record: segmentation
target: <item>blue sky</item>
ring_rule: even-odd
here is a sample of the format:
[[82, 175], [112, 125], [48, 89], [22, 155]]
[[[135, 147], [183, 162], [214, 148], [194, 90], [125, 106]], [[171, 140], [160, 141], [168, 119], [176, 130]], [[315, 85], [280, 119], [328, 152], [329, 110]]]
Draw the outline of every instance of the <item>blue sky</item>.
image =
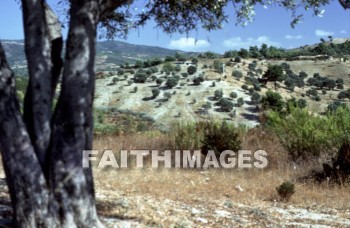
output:
[[[323, 17], [314, 16], [311, 12], [304, 12], [304, 20], [293, 29], [290, 26], [291, 18], [288, 12], [281, 8], [274, 6], [270, 6], [266, 9], [262, 7], [257, 7], [255, 20], [245, 27], [235, 25], [234, 16], [232, 7], [227, 9], [231, 16], [230, 22], [224, 25], [222, 30], [208, 32], [201, 29], [197, 31], [191, 32], [188, 36], [179, 34], [174, 34], [170, 36], [155, 28], [155, 24], [151, 21], [143, 28], [130, 32], [127, 40], [121, 40], [131, 43], [162, 47], [187, 51], [212, 51], [220, 53], [230, 50], [244, 48], [254, 45], [260, 46], [263, 43], [285, 48], [291, 48], [319, 42], [320, 38], [326, 38], [329, 34], [336, 38], [350, 37], [350, 10], [345, 11], [339, 4], [338, 1], [331, 1], [331, 3], [325, 7]], [[23, 39], [23, 31], [20, 7], [14, 0], [2, 0], [0, 7], [0, 39]], [[142, 10], [142, 5], [140, 5], [135, 11]]]

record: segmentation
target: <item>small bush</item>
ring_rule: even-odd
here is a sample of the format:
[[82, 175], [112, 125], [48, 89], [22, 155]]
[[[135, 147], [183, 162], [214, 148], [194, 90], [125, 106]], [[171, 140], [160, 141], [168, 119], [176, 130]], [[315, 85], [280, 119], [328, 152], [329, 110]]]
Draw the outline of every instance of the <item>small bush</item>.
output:
[[234, 104], [229, 100], [226, 98], [222, 98], [217, 102], [217, 106], [218, 105], [220, 106], [220, 110], [224, 112], [230, 112], [233, 108]]
[[166, 82], [166, 86], [171, 89], [171, 88], [175, 87], [178, 83], [178, 79], [177, 81], [176, 78], [172, 77], [173, 78], [168, 78]]
[[238, 70], [234, 70], [232, 73], [232, 76], [239, 80], [239, 79], [243, 77], [243, 76], [242, 72]]
[[[340, 138], [341, 134], [346, 135], [345, 130], [340, 133], [340, 125], [335, 122], [339, 121], [332, 118], [327, 118], [310, 114], [307, 109], [292, 108], [289, 115], [287, 116], [275, 111], [269, 111], [267, 118], [267, 125], [279, 138], [282, 144], [288, 152], [292, 160], [296, 161], [300, 159], [308, 160], [311, 158], [318, 157], [322, 154], [330, 154], [334, 153], [334, 148], [340, 144]], [[333, 126], [339, 126], [335, 129]]]
[[282, 201], [284, 201], [288, 202], [293, 194], [295, 193], [295, 188], [294, 184], [288, 181], [286, 181], [278, 187], [277, 186], [276, 190]]
[[233, 99], [237, 98], [237, 93], [235, 92], [231, 92], [229, 96]]
[[189, 75], [193, 75], [195, 72], [196, 74], [197, 68], [194, 66], [189, 66], [187, 69], [187, 71]]
[[135, 74], [134, 78], [134, 82], [137, 83], [145, 83], [147, 79], [147, 74], [145, 73], [139, 72]]
[[232, 125], [230, 125], [224, 121], [220, 124], [209, 122], [206, 124], [204, 137], [202, 142], [203, 144], [201, 150], [203, 154], [207, 154], [209, 150], [213, 150], [218, 158], [223, 151], [228, 150], [237, 151], [241, 149], [241, 142], [239, 138], [239, 134], [237, 129]]
[[160, 94], [160, 90], [156, 88], [155, 88], [153, 89], [152, 90], [152, 98], [154, 99]]
[[242, 97], [241, 97], [237, 99], [237, 104], [236, 105], [237, 107], [241, 107], [244, 103], [244, 101]]
[[269, 90], [270, 91], [267, 91], [265, 96], [262, 97], [261, 102], [264, 109], [271, 109], [278, 112], [281, 112], [284, 106], [284, 104], [282, 96], [280, 94], [273, 92]]
[[202, 76], [200, 76], [193, 79], [193, 84], [196, 85], [200, 85], [202, 81], [203, 83], [204, 79]]
[[217, 100], [221, 99], [223, 97], [223, 93], [222, 89], [218, 89], [220, 90], [215, 90], [214, 95], [214, 99]]

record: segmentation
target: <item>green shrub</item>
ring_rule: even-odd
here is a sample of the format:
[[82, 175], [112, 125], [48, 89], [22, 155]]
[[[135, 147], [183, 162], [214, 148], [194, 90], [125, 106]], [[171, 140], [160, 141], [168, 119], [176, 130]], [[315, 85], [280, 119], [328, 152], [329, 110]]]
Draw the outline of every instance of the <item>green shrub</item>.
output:
[[217, 100], [221, 99], [223, 97], [223, 93], [222, 89], [217, 89], [219, 90], [215, 90], [214, 93], [214, 99]]
[[152, 89], [152, 97], [153, 99], [157, 97], [160, 93], [160, 90], [156, 88]]
[[207, 154], [209, 150], [213, 150], [216, 156], [219, 157], [222, 152], [226, 150], [237, 151], [241, 149], [241, 142], [239, 138], [239, 131], [234, 125], [230, 125], [225, 121], [220, 124], [212, 122], [208, 122], [205, 127], [205, 132], [202, 143], [203, 143], [201, 150], [203, 154]]
[[170, 72], [176, 71], [175, 70], [175, 65], [169, 62], [167, 62], [163, 64], [163, 68], [162, 69], [165, 73], [170, 74]]
[[244, 101], [242, 97], [241, 97], [237, 99], [236, 107], [237, 105], [237, 107], [241, 107], [244, 103]]
[[183, 72], [182, 74], [181, 72], [181, 76], [185, 78], [189, 77], [188, 76], [188, 73], [187, 72]]
[[286, 181], [278, 187], [277, 186], [276, 190], [282, 201], [284, 201], [288, 202], [293, 194], [295, 193], [295, 187], [293, 183], [288, 181]]
[[229, 96], [233, 99], [237, 98], [237, 93], [235, 92], [231, 92]]
[[251, 95], [251, 100], [253, 104], [258, 104], [260, 102], [261, 98], [260, 94], [254, 91]]
[[145, 83], [147, 79], [147, 74], [142, 72], [137, 72], [134, 77], [134, 82], [137, 83]]
[[[175, 149], [180, 150], [196, 150], [201, 147], [201, 142], [203, 139], [204, 125], [205, 127], [204, 122], [199, 122], [195, 123], [175, 123], [172, 127], [171, 134], [174, 134], [175, 148]], [[195, 134], [193, 133], [196, 132]]]
[[188, 74], [191, 75], [195, 73], [196, 73], [197, 69], [195, 66], [189, 66], [187, 69]]
[[262, 105], [265, 110], [270, 109], [275, 110], [273, 111], [281, 112], [284, 106], [284, 104], [282, 96], [280, 94], [273, 92], [270, 90], [268, 90], [265, 95], [265, 96], [262, 97], [261, 101]]
[[239, 56], [235, 57], [234, 62], [239, 63], [241, 62], [241, 57], [237, 57]]
[[158, 78], [157, 80], [156, 78], [156, 82], [159, 87], [162, 83], [163, 81], [163, 79]]
[[173, 88], [174, 87], [178, 84], [178, 80], [175, 79], [177, 78], [171, 77], [173, 78], [168, 78], [166, 82], [166, 86], [169, 88]]
[[193, 84], [196, 85], [200, 85], [202, 81], [203, 83], [204, 79], [202, 76], [200, 76], [193, 79]]
[[306, 160], [313, 157], [317, 157], [324, 153], [328, 154], [332, 153], [332, 150], [336, 144], [340, 144], [340, 142], [336, 143], [337, 139], [335, 137], [335, 127], [337, 126], [331, 118], [327, 118], [310, 114], [307, 109], [292, 108], [289, 115], [287, 116], [275, 111], [269, 111], [267, 118], [267, 126], [279, 137], [280, 141], [287, 151], [292, 159], [296, 161], [301, 158]]
[[164, 94], [164, 98], [167, 100], [169, 100], [171, 97], [171, 93], [169, 92], [165, 92]]
[[234, 70], [232, 73], [232, 76], [236, 78], [237, 79], [239, 79], [243, 77], [243, 76], [242, 72], [238, 70]]
[[220, 106], [220, 110], [224, 112], [230, 112], [233, 108], [234, 104], [229, 100], [226, 98], [222, 98], [217, 102], [217, 106], [218, 105]]

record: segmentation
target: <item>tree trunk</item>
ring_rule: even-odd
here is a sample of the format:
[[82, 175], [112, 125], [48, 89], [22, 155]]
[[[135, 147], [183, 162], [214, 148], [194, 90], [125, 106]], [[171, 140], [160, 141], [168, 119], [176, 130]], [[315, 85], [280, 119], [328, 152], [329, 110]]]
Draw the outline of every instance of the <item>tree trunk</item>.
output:
[[15, 93], [15, 83], [14, 76], [9, 67], [6, 61], [3, 49], [0, 43], [0, 135], [0, 149], [2, 153], [2, 158], [13, 207], [14, 221], [18, 227], [31, 227], [51, 225], [52, 221], [50, 220], [49, 209], [50, 196], [44, 176], [38, 159], [35, 153], [21, 115], [18, 102]]
[[14, 75], [7, 63], [4, 51], [0, 43], [0, 148], [13, 207], [13, 213], [14, 227], [102, 227], [96, 212], [93, 183], [92, 170], [82, 167], [82, 150], [92, 149], [93, 133], [93, 120], [92, 111], [95, 77], [94, 71], [96, 31], [99, 15], [99, 9], [98, 0], [71, 0], [69, 36], [67, 41], [61, 93], [54, 115], [51, 114], [53, 97], [62, 66], [61, 52], [62, 48], [62, 38], [57, 20], [43, 0], [22, 0], [23, 18], [25, 29], [25, 49], [28, 62], [30, 81], [26, 94], [24, 112], [22, 117], [16, 95]]

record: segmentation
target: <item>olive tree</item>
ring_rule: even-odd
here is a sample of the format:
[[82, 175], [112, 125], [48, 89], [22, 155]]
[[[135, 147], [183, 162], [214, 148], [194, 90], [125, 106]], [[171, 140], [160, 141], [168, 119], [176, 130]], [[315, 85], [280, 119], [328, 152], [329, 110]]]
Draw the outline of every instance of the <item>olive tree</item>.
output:
[[[44, 0], [20, 0], [23, 18], [27, 64], [30, 79], [24, 102], [24, 112], [21, 112], [15, 89], [15, 76], [8, 63], [2, 46], [0, 44], [0, 148], [13, 208], [13, 222], [15, 227], [101, 227], [96, 211], [92, 173], [91, 168], [83, 168], [82, 164], [83, 158], [82, 151], [91, 149], [93, 140], [93, 103], [95, 83], [95, 75], [94, 68], [97, 30], [101, 29], [103, 35], [108, 38], [125, 37], [129, 30], [143, 25], [151, 19], [166, 33], [187, 33], [200, 27], [209, 30], [220, 29], [228, 19], [226, 7], [231, 2], [226, 0], [214, 1], [205, 0], [191, 1], [166, 1], [160, 0], [146, 1], [141, 13], [133, 11], [133, 0], [58, 0], [67, 10], [68, 37], [64, 43], [61, 33], [61, 25], [57, 16]], [[252, 19], [255, 4], [277, 4], [291, 11], [293, 16], [292, 26], [300, 20], [299, 8], [310, 8], [318, 15], [321, 6], [327, 4], [329, 0], [306, 0], [299, 3], [293, 0], [267, 1], [233, 1], [237, 17], [237, 22], [243, 24]], [[53, 109], [53, 99], [59, 80], [61, 84], [57, 105]]]

